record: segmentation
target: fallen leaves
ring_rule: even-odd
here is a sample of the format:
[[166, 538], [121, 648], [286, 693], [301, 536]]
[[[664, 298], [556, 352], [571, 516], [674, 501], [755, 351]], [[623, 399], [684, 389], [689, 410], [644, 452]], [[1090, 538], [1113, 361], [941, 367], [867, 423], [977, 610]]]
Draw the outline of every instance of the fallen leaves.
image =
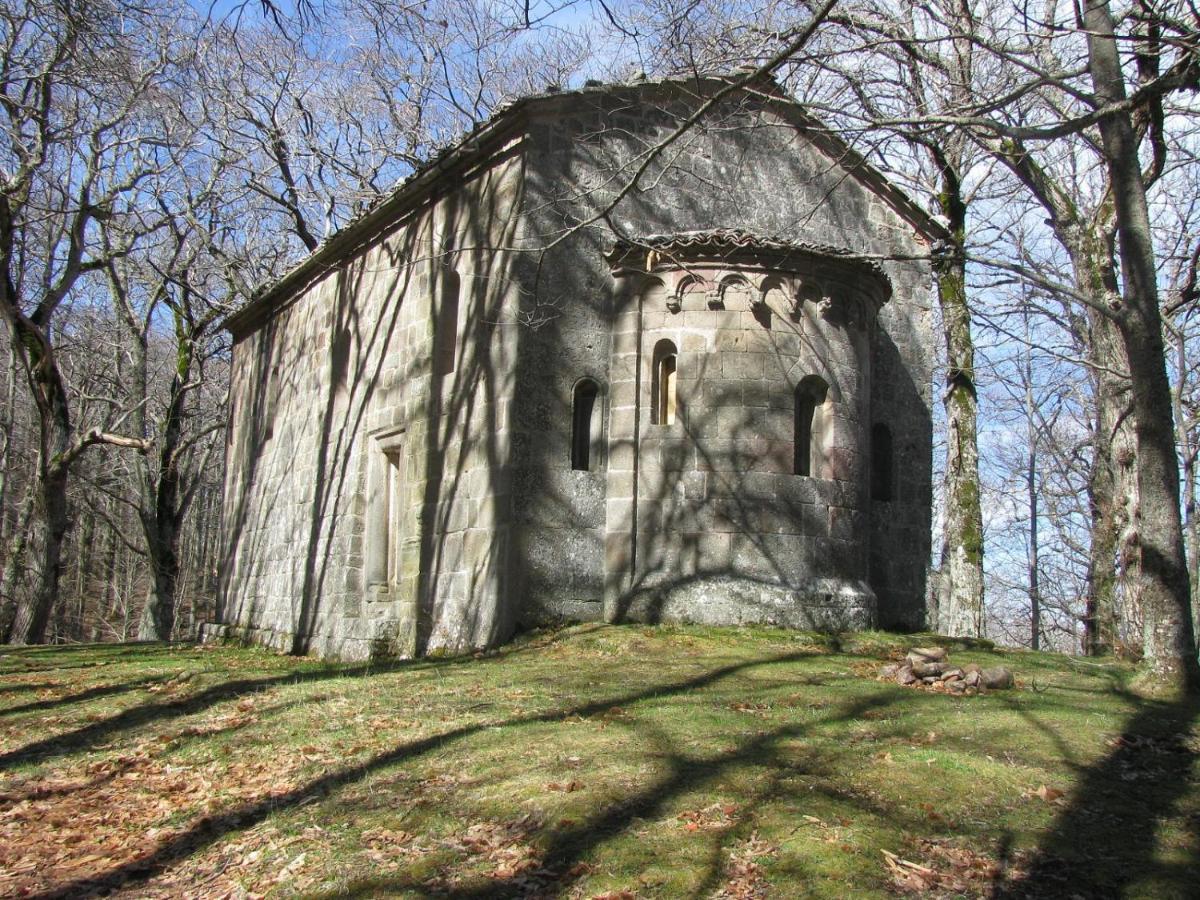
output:
[[414, 835], [408, 831], [388, 829], [380, 827], [368, 829], [362, 832], [361, 839], [366, 848], [364, 852], [367, 857], [377, 864], [392, 868], [398, 867], [398, 860], [423, 852], [424, 848], [416, 846], [414, 842]]
[[[4, 694], [2, 748], [64, 740], [0, 783], [0, 894], [51, 893], [70, 887], [137, 897], [326, 895], [360, 879], [398, 893], [625, 898], [680, 895], [701, 882], [704, 896], [743, 900], [788, 893], [802, 863], [813, 893], [855, 894], [886, 887], [915, 895], [985, 897], [998, 878], [996, 831], [1015, 821], [1016, 847], [1032, 847], [1074, 789], [1076, 771], [1055, 758], [1018, 771], [1019, 787], [986, 780], [997, 763], [974, 746], [1015, 764], [1026, 731], [1005, 719], [983, 747], [977, 720], [921, 694], [856, 705], [879, 688], [870, 682], [842, 677], [845, 655], [736, 672], [684, 692], [668, 688], [730, 664], [732, 635], [696, 638], [711, 652], [712, 662], [667, 658], [670, 631], [646, 640], [651, 660], [629, 659], [622, 635], [602, 628], [603, 662], [591, 662], [577, 634], [536, 653], [500, 655], [485, 663], [402, 667], [364, 677], [280, 678], [306, 664], [224, 650], [191, 681], [171, 677], [169, 667], [108, 668], [49, 687], [44, 674], [27, 674], [25, 690]], [[1132, 736], [1115, 702], [1096, 727], [1091, 747], [1132, 776], [1184, 763], [1194, 736]], [[73, 702], [92, 688], [125, 683], [137, 688]], [[15, 713], [34, 698], [65, 703]], [[621, 660], [623, 683], [613, 684], [613, 660]], [[645, 696], [629, 693], [624, 679], [645, 686]], [[91, 743], [71, 742], [81, 728]], [[131, 872], [125, 885], [113, 873]]]
[[767, 896], [770, 886], [765, 874], [762, 862], [777, 855], [779, 851], [778, 846], [759, 838], [758, 832], [753, 832], [748, 839], [731, 848], [724, 872], [726, 879], [725, 886], [715, 897], [730, 900], [756, 900]]
[[751, 702], [740, 701], [729, 704], [728, 708], [734, 711], [754, 715], [761, 717], [767, 717], [770, 713], [772, 709], [771, 704], [762, 702], [751, 703]]
[[425, 883], [427, 889], [452, 892], [470, 881], [472, 869], [482, 869], [487, 881], [504, 883], [488, 888], [504, 895], [535, 896], [558, 895], [551, 887], [581, 877], [594, 869], [589, 863], [578, 863], [565, 869], [544, 866], [541, 849], [535, 843], [535, 836], [544, 826], [540, 816], [531, 813], [512, 820], [475, 822], [465, 830], [442, 842], [440, 848], [467, 857], [468, 866], [451, 869]]
[[680, 813], [677, 817], [686, 831], [692, 831], [722, 829], [729, 827], [734, 821], [738, 810], [736, 805], [728, 803], [715, 803], [702, 809]]
[[[164, 758], [183, 736], [207, 735], [228, 729], [233, 722], [246, 724], [252, 719], [241, 709], [231, 713], [218, 714], [178, 732], [150, 735], [126, 752], [60, 769], [56, 774], [17, 782], [17, 787], [0, 795], [0, 881], [6, 893], [37, 893], [65, 883], [120, 880], [127, 869], [155, 859], [160, 850], [209, 815], [243, 804], [252, 804], [289, 792], [299, 784], [299, 760], [276, 758], [191, 765]], [[292, 876], [304, 865], [293, 860]]]
[[938, 876], [933, 869], [902, 858], [885, 849], [881, 849], [881, 853], [887, 866], [891, 873], [894, 886], [902, 891], [921, 892], [928, 890], [936, 885]]
[[990, 896], [1003, 871], [999, 863], [989, 857], [968, 848], [958, 846], [949, 841], [922, 839], [915, 843], [923, 858], [921, 862], [912, 861], [885, 849], [881, 851], [893, 888], [902, 893], [922, 894], [935, 890], [942, 893], [973, 897]]
[[1035, 790], [1025, 792], [1022, 796], [1026, 798], [1030, 798], [1037, 797], [1047, 803], [1054, 804], [1058, 804], [1066, 794], [1063, 790], [1051, 787], [1042, 784]]

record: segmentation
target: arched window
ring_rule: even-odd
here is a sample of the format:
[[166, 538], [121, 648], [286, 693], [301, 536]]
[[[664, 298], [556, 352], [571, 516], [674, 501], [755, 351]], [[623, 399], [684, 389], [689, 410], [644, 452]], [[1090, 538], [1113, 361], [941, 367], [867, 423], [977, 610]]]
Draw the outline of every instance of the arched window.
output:
[[599, 442], [599, 418], [596, 409], [600, 389], [598, 383], [591, 379], [585, 378], [579, 381], [574, 390], [573, 401], [571, 447], [571, 466], [573, 470], [590, 471], [593, 455], [593, 447]]
[[887, 502], [892, 500], [893, 461], [892, 438], [890, 430], [886, 424], [878, 423], [873, 426], [871, 434], [871, 498], [876, 501]]
[[798, 385], [795, 392], [794, 447], [794, 472], [798, 475], [809, 476], [819, 472], [823, 461], [821, 456], [822, 434], [824, 422], [821, 413], [828, 391], [828, 384], [818, 376], [810, 375], [803, 378]]
[[653, 424], [670, 425], [675, 423], [677, 410], [676, 382], [677, 378], [677, 348], [672, 341], [665, 339], [659, 341], [655, 346], [653, 356], [651, 419]]
[[433, 370], [434, 375], [445, 375], [454, 371], [457, 347], [460, 287], [460, 279], [457, 273], [449, 269], [442, 271], [437, 299], [438, 303], [434, 337]]

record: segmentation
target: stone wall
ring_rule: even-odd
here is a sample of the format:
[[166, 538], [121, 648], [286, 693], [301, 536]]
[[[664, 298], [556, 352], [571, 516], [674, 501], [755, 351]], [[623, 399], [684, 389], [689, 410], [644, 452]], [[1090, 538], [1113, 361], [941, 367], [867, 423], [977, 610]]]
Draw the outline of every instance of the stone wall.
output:
[[[925, 266], [900, 259], [923, 251], [908, 220], [876, 191], [845, 171], [826, 138], [760, 95], [726, 103], [676, 143], [631, 191], [628, 178], [648, 147], [669, 134], [699, 101], [686, 87], [641, 85], [542, 98], [513, 120], [506, 141], [432, 177], [384, 232], [356, 235], [362, 242], [266, 316], [244, 319], [235, 330], [226, 490], [223, 631], [346, 658], [495, 646], [522, 623], [625, 617], [723, 622], [770, 621], [799, 626], [918, 625], [923, 617], [931, 493], [929, 277]], [[624, 274], [608, 255], [619, 239], [729, 228], [880, 257], [892, 294], [877, 314], [853, 316], [863, 288], [842, 264], [744, 258], [747, 289], [710, 304], [724, 277], [718, 268], [699, 273], [696, 296], [680, 289], [678, 261], [660, 257]], [[820, 375], [829, 388], [814, 472], [795, 474], [795, 388], [805, 375]], [[651, 421], [653, 352], [663, 338], [678, 348], [678, 419], [673, 425]], [[572, 400], [582, 378], [597, 384], [596, 432], [586, 467], [572, 466]], [[895, 451], [892, 499], [872, 502], [867, 492], [871, 426], [888, 426]]]
[[224, 524], [226, 547], [221, 615], [223, 623], [291, 641], [291, 650], [352, 658], [487, 646], [507, 637], [514, 625], [503, 580], [508, 556], [510, 486], [507, 480], [516, 297], [509, 292], [511, 257], [480, 249], [512, 242], [521, 190], [519, 159], [464, 177], [465, 187], [422, 204], [384, 236], [315, 281], [266, 321], [234, 338]]
[[[621, 275], [641, 282], [637, 308], [616, 325], [614, 368], [625, 348], [633, 350], [629, 364], [638, 377], [614, 383], [613, 408], [629, 411], [636, 429], [613, 429], [613, 438], [638, 448], [632, 468], [609, 470], [608, 533], [630, 538], [626, 554], [614, 539], [608, 575], [610, 616], [728, 623], [759, 622], [801, 627], [867, 627], [875, 621], [875, 603], [866, 572], [865, 452], [869, 402], [869, 332], [875, 301], [859, 302], [859, 287], [820, 270], [830, 264], [817, 258], [743, 263], [688, 260], [685, 247], [663, 252], [680, 262], [659, 264], [651, 275], [626, 271]], [[661, 346], [677, 356], [677, 415], [667, 424], [655, 410], [655, 359]], [[797, 396], [809, 381], [821, 385], [822, 402], [813, 410], [811, 442], [797, 445]]]
[[[608, 464], [607, 441], [601, 441], [586, 472], [571, 468], [572, 399], [580, 379], [593, 379], [601, 389], [595, 413], [602, 431], [607, 428], [610, 396], [609, 350], [610, 320], [607, 271], [595, 264], [603, 250], [586, 230], [562, 246], [541, 253], [542, 235], [526, 227], [524, 238], [530, 251], [518, 260], [517, 273], [526, 307], [537, 318], [517, 332], [518, 352], [514, 413], [514, 546], [510, 565], [513, 588], [523, 624], [534, 624], [560, 620], [583, 621], [599, 619], [602, 615], [605, 502], [605, 470]], [[535, 157], [529, 164], [531, 173], [540, 163]]]
[[[697, 102], [678, 90], [645, 86], [574, 94], [532, 122], [528, 159], [526, 246], [546, 245], [574, 226], [574, 235], [525, 269], [524, 293], [552, 313], [544, 331], [521, 338], [516, 440], [534, 451], [521, 457], [520, 509], [538, 511], [514, 556], [513, 570], [525, 572], [527, 619], [594, 617], [602, 595], [611, 615], [806, 624], [919, 624], [923, 616], [931, 493], [929, 277], [922, 263], [883, 261], [895, 291], [881, 314], [853, 348], [810, 312], [776, 329], [764, 328], [746, 305], [720, 311], [648, 309], [642, 286], [621, 285], [603, 255], [620, 238], [726, 228], [845, 248], [885, 258], [922, 252], [911, 223], [820, 148], [821, 140], [760, 99], [731, 101], [678, 141], [635, 190], [618, 199], [644, 151], [669, 134]], [[798, 376], [832, 369], [835, 392], [831, 438], [843, 463], [830, 477], [803, 479], [781, 471], [790, 458], [791, 407]], [[571, 387], [580, 376], [600, 372], [607, 406], [607, 477], [570, 471], [567, 443]], [[681, 421], [670, 429], [649, 425], [650, 355], [660, 337], [671, 337], [679, 348]], [[893, 434], [897, 491], [883, 509], [866, 495], [870, 427], [881, 421]]]

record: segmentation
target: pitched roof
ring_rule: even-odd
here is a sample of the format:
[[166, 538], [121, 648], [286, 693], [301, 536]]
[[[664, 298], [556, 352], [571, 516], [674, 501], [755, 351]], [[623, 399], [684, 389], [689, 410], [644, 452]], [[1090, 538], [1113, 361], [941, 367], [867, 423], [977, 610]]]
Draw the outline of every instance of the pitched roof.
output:
[[[515, 99], [499, 106], [490, 118], [474, 126], [456, 141], [444, 147], [356, 217], [326, 239], [281, 277], [263, 287], [239, 310], [229, 315], [222, 324], [236, 336], [247, 333], [286, 301], [373, 242], [383, 232], [389, 230], [403, 215], [426, 199], [444, 173], [485, 159], [500, 147], [532, 111], [542, 112], [560, 104], [569, 110], [574, 97], [674, 87], [689, 89], [701, 97], [747, 77], [745, 71], [731, 74], [711, 74], [694, 77], [607, 83], [589, 82], [582, 88], [566, 91], [556, 89]], [[858, 153], [793, 99], [769, 76], [760, 76], [746, 83], [745, 89], [773, 98], [831, 154], [883, 196], [913, 228], [933, 241], [947, 238], [946, 229]], [[811, 244], [811, 249], [845, 254], [850, 252]]]
[[617, 240], [610, 257], [638, 248], [662, 250], [706, 250], [716, 252], [734, 252], [740, 250], [780, 252], [791, 252], [853, 262], [869, 269], [881, 277], [887, 278], [878, 260], [858, 254], [847, 248], [815, 242], [801, 241], [775, 236], [761, 235], [737, 228], [719, 228], [715, 229], [685, 231], [668, 234], [652, 234], [632, 240]]

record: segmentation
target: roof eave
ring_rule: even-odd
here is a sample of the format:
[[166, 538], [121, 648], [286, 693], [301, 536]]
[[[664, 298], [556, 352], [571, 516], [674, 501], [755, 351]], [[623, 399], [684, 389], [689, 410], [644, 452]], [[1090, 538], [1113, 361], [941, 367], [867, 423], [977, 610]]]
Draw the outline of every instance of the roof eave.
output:
[[417, 172], [352, 222], [332, 235], [286, 273], [254, 296], [240, 309], [225, 317], [221, 324], [236, 340], [244, 336], [274, 312], [276, 308], [354, 255], [381, 233], [393, 229], [406, 213], [416, 208], [435, 192], [435, 183], [450, 170], [480, 163], [506, 146], [505, 138], [523, 124], [525, 110], [531, 97], [514, 102], [492, 119]]
[[[515, 100], [428, 164], [421, 168], [373, 207], [334, 234], [288, 272], [250, 299], [242, 308], [226, 317], [221, 324], [238, 340], [246, 335], [286, 302], [358, 252], [381, 233], [396, 228], [406, 211], [411, 211], [435, 192], [435, 185], [449, 170], [479, 163], [504, 147], [504, 138], [526, 124], [531, 106], [550, 106], [580, 93], [601, 92], [596, 87], [579, 90], [535, 95]], [[800, 126], [827, 145], [825, 151], [870, 185], [916, 232], [930, 242], [944, 241], [952, 237], [947, 229], [912, 200], [858, 152], [805, 110], [799, 101], [774, 89], [779, 86], [772, 82], [766, 86], [750, 83], [746, 88], [788, 112]], [[672, 80], [603, 86], [603, 90], [653, 88], [681, 82]], [[706, 75], [690, 80], [698, 86], [728, 82], [729, 76]]]

